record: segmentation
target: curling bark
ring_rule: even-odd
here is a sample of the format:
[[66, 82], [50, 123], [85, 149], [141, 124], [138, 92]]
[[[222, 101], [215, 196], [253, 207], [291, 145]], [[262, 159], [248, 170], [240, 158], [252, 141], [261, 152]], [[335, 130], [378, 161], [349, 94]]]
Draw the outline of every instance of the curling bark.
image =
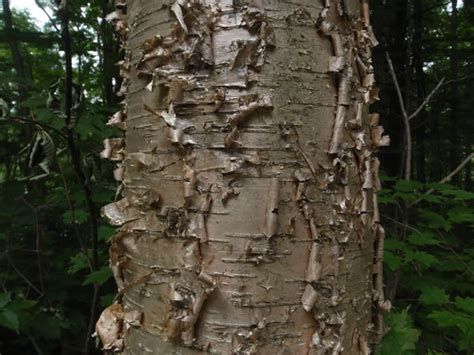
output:
[[368, 105], [378, 98], [371, 60], [371, 48], [377, 43], [370, 27], [368, 1], [259, 0], [182, 0], [172, 1], [118, 0], [117, 11], [110, 15], [121, 35], [128, 57], [121, 63], [127, 107], [109, 120], [126, 131], [124, 138], [107, 139], [102, 156], [120, 162], [115, 176], [123, 182], [123, 198], [102, 208], [103, 215], [121, 229], [112, 242], [110, 262], [119, 290], [119, 301], [104, 311], [95, 328], [104, 348], [126, 354], [272, 354], [368, 354], [371, 342], [378, 340], [384, 331], [380, 312], [390, 307], [383, 297], [382, 262], [384, 232], [379, 222], [377, 202], [379, 160], [374, 155], [378, 147], [388, 144], [376, 114], [368, 115]]

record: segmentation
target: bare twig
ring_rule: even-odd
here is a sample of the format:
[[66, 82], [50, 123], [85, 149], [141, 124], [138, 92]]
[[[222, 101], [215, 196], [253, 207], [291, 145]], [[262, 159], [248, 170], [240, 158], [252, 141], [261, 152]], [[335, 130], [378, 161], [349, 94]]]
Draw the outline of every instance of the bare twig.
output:
[[[438, 182], [441, 184], [449, 182], [468, 164], [474, 159], [474, 152], [473, 152], [450, 173], [445, 177], [441, 180]], [[415, 205], [422, 201], [423, 199], [424, 198], [420, 198], [415, 201], [409, 205], [410, 207]], [[436, 191], [432, 188], [425, 192], [425, 195], [429, 195]]]
[[440, 183], [446, 183], [451, 181], [453, 177], [459, 173], [466, 165], [474, 159], [474, 152], [473, 152], [456, 168], [453, 171], [440, 181]]
[[8, 250], [6, 254], [9, 262], [9, 263], [20, 278], [24, 280], [32, 289], [38, 293], [41, 298], [44, 294], [18, 269], [15, 264], [9, 253], [8, 254]]
[[406, 142], [406, 147], [405, 170], [405, 180], [411, 180], [411, 171], [412, 149], [412, 138], [410, 124], [410, 119], [406, 109], [403, 97], [397, 77], [390, 57], [387, 51], [386, 54], [386, 58], [392, 78], [397, 94], [399, 101], [400, 106], [402, 113], [405, 130]]
[[419, 114], [425, 106], [429, 103], [431, 99], [435, 94], [441, 87], [445, 82], [445, 78], [443, 77], [438, 83], [436, 86], [425, 99], [419, 107], [410, 115], [408, 119], [411, 120]]
[[41, 233], [39, 225], [38, 209], [27, 201], [24, 197], [20, 197], [23, 201], [32, 211], [35, 223], [36, 241], [36, 252], [38, 272], [38, 275], [41, 291], [44, 295], [45, 291], [45, 287], [43, 279], [43, 270], [41, 256], [42, 258], [41, 247]]
[[44, 354], [40, 347], [39, 346], [34, 338], [28, 330], [27, 335], [28, 339], [30, 340], [38, 355], [42, 355]]
[[[35, 120], [22, 117], [18, 116], [13, 116], [8, 118], [10, 119], [30, 124], [35, 125], [37, 125], [46, 130], [50, 130], [55, 132], [57, 134], [63, 139], [67, 139], [67, 138], [61, 131], [50, 125]], [[8, 119], [3, 119], [5, 120], [0, 120], [0, 122], [8, 122]]]
[[53, 19], [43, 6], [40, 1], [36, 0], [35, 0], [35, 4], [43, 11], [48, 18], [51, 23], [55, 29], [58, 33], [61, 33], [61, 31], [59, 27], [58, 27]]
[[[473, 275], [474, 275], [474, 271], [473, 270], [461, 257], [446, 241], [445, 239], [444, 241], [444, 245], [440, 245], [441, 248], [449, 251], [456, 257], [461, 264], [463, 264], [467, 271]], [[438, 231], [439, 236], [444, 239], [444, 237]]]
[[76, 222], [76, 212], [70, 196], [70, 192], [64, 172], [61, 166], [58, 161], [58, 169], [63, 183], [64, 191], [64, 195], [70, 211], [71, 213], [73, 223], [72, 224], [75, 236], [78, 241], [81, 251], [84, 255], [87, 261], [88, 266], [90, 271], [91, 272], [95, 271], [93, 267], [92, 262], [88, 253], [87, 248], [82, 240], [81, 235]]
[[414, 227], [408, 224], [404, 223], [401, 222], [388, 216], [389, 215], [382, 214], [382, 218], [383, 217], [392, 222], [406, 229], [409, 229], [419, 234], [422, 234], [421, 231], [420, 231]]

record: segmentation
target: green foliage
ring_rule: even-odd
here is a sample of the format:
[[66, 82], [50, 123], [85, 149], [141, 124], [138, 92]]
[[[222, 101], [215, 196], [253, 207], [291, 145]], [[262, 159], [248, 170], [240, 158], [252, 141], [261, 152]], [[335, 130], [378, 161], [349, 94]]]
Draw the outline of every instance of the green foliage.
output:
[[[400, 348], [401, 354], [444, 353], [455, 353], [472, 350], [474, 345], [474, 276], [473, 272], [474, 260], [473, 220], [474, 206], [471, 202], [471, 194], [452, 185], [442, 184], [424, 184], [413, 182], [390, 181], [382, 193], [385, 202], [382, 212], [386, 214], [393, 214], [398, 209], [406, 208], [407, 214], [398, 221], [391, 219], [384, 221], [388, 231], [385, 249], [385, 260], [387, 284], [396, 277], [398, 278], [397, 295], [394, 306], [404, 311], [387, 314], [386, 321], [391, 329], [378, 349], [380, 354], [395, 354]], [[407, 191], [412, 195], [409, 199], [404, 195]], [[425, 199], [429, 195], [433, 199]], [[392, 290], [388, 287], [388, 294]]]
[[[107, 49], [108, 69], [104, 63], [104, 41], [114, 42], [113, 28], [100, 18], [112, 10], [112, 2], [91, 3], [80, 0], [70, 2], [74, 73], [74, 81], [80, 84], [85, 95], [73, 135], [81, 160], [81, 166], [92, 189], [92, 199], [96, 206], [93, 214], [98, 220], [98, 268], [91, 270], [93, 260], [91, 214], [80, 177], [74, 166], [71, 151], [65, 139], [65, 127], [64, 114], [47, 106], [51, 83], [59, 82], [57, 96], [61, 109], [64, 105], [64, 64], [59, 35], [50, 22], [42, 30], [34, 25], [28, 14], [12, 9], [14, 33], [23, 63], [23, 72], [18, 72], [7, 39], [12, 38], [0, 22], [0, 278], [0, 354], [30, 354], [81, 353], [88, 328], [92, 297], [95, 285], [100, 285], [98, 302], [108, 303], [115, 289], [108, 266], [108, 241], [115, 231], [99, 217], [99, 207], [113, 200], [118, 185], [112, 178], [113, 165], [98, 158], [105, 138], [117, 134], [114, 129], [106, 125], [107, 117], [118, 109], [113, 93], [107, 99], [104, 87], [105, 82], [120, 81], [115, 63], [119, 58], [117, 48]], [[45, 173], [38, 163], [44, 160], [44, 152], [38, 151], [36, 164], [31, 164], [35, 133], [42, 132], [51, 138], [53, 144], [42, 148], [52, 148], [53, 155], [48, 156], [47, 166], [49, 173], [37, 179], [31, 179]], [[61, 25], [53, 2], [41, 1], [52, 15], [56, 25]], [[119, 88], [112, 85], [112, 90], [116, 92]]]
[[83, 283], [83, 285], [88, 285], [96, 283], [100, 285], [104, 284], [107, 281], [112, 277], [112, 273], [110, 268], [107, 266], [105, 266], [100, 269], [89, 274], [86, 278]]
[[413, 354], [419, 337], [421, 332], [414, 327], [412, 320], [409, 314], [409, 309], [408, 308], [399, 312], [393, 312], [387, 315], [385, 319], [386, 323], [389, 328], [388, 332], [385, 336], [381, 345], [377, 349], [377, 354], [384, 355], [408, 355]]

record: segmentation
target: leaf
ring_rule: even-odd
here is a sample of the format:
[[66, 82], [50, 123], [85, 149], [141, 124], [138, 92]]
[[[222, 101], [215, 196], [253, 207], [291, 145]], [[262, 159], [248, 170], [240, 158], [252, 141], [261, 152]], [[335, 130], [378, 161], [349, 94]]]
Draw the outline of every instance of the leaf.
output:
[[474, 212], [466, 207], [464, 206], [456, 206], [448, 211], [448, 221], [454, 224], [473, 223], [474, 223]]
[[455, 312], [445, 311], [434, 311], [428, 315], [428, 319], [435, 321], [440, 328], [453, 328], [459, 330], [454, 333], [458, 344], [459, 350], [465, 350], [472, 345], [472, 340], [474, 337], [474, 318], [470, 315]]
[[392, 195], [395, 197], [404, 201], [409, 202], [414, 202], [418, 199], [418, 195], [411, 192], [411, 193], [400, 192], [396, 192]]
[[387, 238], [387, 240], [385, 240], [385, 250], [401, 250], [405, 249], [405, 246], [403, 242], [398, 239], [391, 238]]
[[398, 313], [390, 313], [385, 316], [386, 322], [390, 329], [386, 336], [383, 339], [381, 344], [377, 349], [376, 353], [382, 355], [404, 355], [413, 354], [417, 342], [421, 332], [413, 326], [411, 319], [408, 313], [408, 308]]
[[9, 304], [8, 309], [15, 311], [20, 311], [29, 309], [35, 306], [38, 302], [34, 300], [32, 300], [21, 298], [17, 298]]
[[446, 231], [448, 231], [452, 229], [452, 225], [441, 215], [433, 211], [427, 210], [420, 210], [419, 213], [423, 220], [427, 222], [429, 227], [437, 229], [441, 228], [445, 230]]
[[116, 296], [115, 294], [107, 294], [103, 296], [102, 295], [100, 302], [101, 306], [104, 308], [106, 308], [112, 305]]
[[89, 274], [86, 278], [82, 285], [85, 285], [97, 283], [97, 284], [101, 285], [103, 284], [112, 277], [112, 272], [110, 268], [106, 266], [105, 266], [100, 269], [99, 270]]
[[98, 230], [98, 236], [99, 240], [104, 241], [106, 241], [115, 234], [116, 234], [116, 229], [108, 226], [100, 226]]
[[463, 332], [467, 332], [474, 324], [474, 320], [470, 320], [463, 315], [448, 311], [434, 311], [428, 315], [428, 318], [434, 320], [438, 325], [438, 326], [446, 328], [451, 327], [456, 327], [463, 331]]
[[446, 190], [442, 191], [443, 194], [448, 195], [454, 197], [456, 201], [465, 201], [474, 200], [474, 193], [472, 192], [461, 190], [462, 189], [452, 188], [454, 189]]
[[11, 300], [11, 295], [8, 293], [0, 293], [0, 309], [6, 306]]
[[391, 193], [379, 193], [378, 198], [378, 203], [381, 205], [385, 205], [393, 203], [397, 200], [396, 199]]
[[19, 333], [19, 320], [17, 314], [11, 310], [7, 309], [3, 309], [5, 310], [0, 311], [0, 326], [11, 329], [17, 333]]
[[445, 202], [446, 198], [439, 196], [431, 194], [421, 194], [419, 198], [424, 201], [431, 203], [438, 204]]
[[402, 258], [399, 256], [389, 251], [385, 251], [384, 258], [384, 264], [386, 265], [393, 271], [397, 270], [402, 264]]
[[398, 180], [394, 187], [395, 191], [404, 192], [413, 192], [422, 188], [423, 187], [423, 183], [416, 181]]
[[456, 306], [460, 309], [468, 313], [470, 313], [474, 315], [474, 298], [466, 298], [456, 297], [455, 302]]
[[426, 184], [427, 187], [431, 189], [433, 189], [438, 192], [443, 192], [448, 191], [453, 189], [453, 186], [449, 184], [443, 183], [433, 182], [435, 183], [430, 183]]
[[81, 209], [76, 209], [75, 212], [75, 219], [74, 221], [72, 211], [68, 210], [63, 215], [63, 222], [66, 224], [71, 224], [74, 222], [78, 224], [82, 224], [86, 222], [88, 218], [88, 213], [85, 211]]
[[407, 239], [410, 244], [419, 246], [432, 245], [438, 245], [442, 242], [437, 239], [436, 239], [434, 235], [429, 233], [420, 233], [422, 234], [416, 233], [418, 234], [413, 234], [409, 235]]
[[434, 256], [426, 252], [422, 251], [418, 251], [414, 252], [412, 250], [406, 250], [405, 261], [409, 262], [413, 261], [426, 266], [429, 267], [435, 264], [439, 263], [438, 259]]
[[445, 304], [449, 301], [449, 297], [445, 292], [445, 290], [437, 287], [427, 287], [422, 290], [422, 294], [419, 298], [420, 302], [426, 305], [441, 305]]
[[68, 273], [73, 275], [80, 271], [84, 270], [88, 268], [88, 261], [86, 255], [82, 252], [80, 252], [70, 258], [70, 265], [68, 271]]

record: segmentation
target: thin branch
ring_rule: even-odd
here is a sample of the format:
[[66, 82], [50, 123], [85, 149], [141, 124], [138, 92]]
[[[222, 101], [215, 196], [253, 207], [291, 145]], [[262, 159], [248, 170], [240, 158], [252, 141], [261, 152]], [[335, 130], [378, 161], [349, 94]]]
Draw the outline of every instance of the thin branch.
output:
[[455, 169], [448, 175], [439, 182], [442, 183], [446, 183], [451, 181], [453, 177], [459, 173], [466, 165], [474, 159], [474, 152], [473, 152]]
[[[10, 119], [26, 123], [37, 125], [44, 129], [53, 131], [57, 134], [62, 138], [66, 140], [68, 138], [61, 131], [52, 126], [35, 120], [22, 117], [18, 116], [11, 116]], [[2, 119], [0, 122], [8, 122], [8, 119]]]
[[414, 112], [410, 115], [408, 119], [411, 120], [417, 116], [422, 110], [430, 101], [431, 99], [435, 94], [441, 87], [445, 82], [445, 78], [443, 77], [438, 83], [434, 89], [431, 92], [425, 99], [415, 112]]
[[[461, 264], [463, 264], [466, 269], [467, 270], [472, 274], [470, 275], [474, 275], [474, 271], [472, 269], [461, 257], [453, 248], [449, 246], [449, 245], [445, 240], [444, 244], [446, 245], [440, 245], [441, 248], [449, 251], [456, 257]], [[440, 236], [442, 237], [441, 234]]]
[[59, 162], [58, 163], [58, 169], [63, 183], [64, 191], [64, 196], [68, 205], [69, 209], [71, 213], [73, 223], [72, 224], [75, 235], [80, 247], [81, 251], [84, 255], [87, 261], [90, 273], [91, 272], [95, 271], [93, 267], [92, 262], [87, 251], [87, 248], [82, 240], [81, 235], [76, 222], [76, 211], [73, 204], [70, 196], [70, 192], [64, 172]]
[[13, 30], [13, 22], [12, 15], [10, 7], [10, 0], [2, 0], [3, 12], [3, 18], [6, 35], [9, 46], [12, 53], [13, 58], [13, 62], [16, 73], [22, 80], [21, 85], [22, 90], [24, 90], [24, 84], [25, 74], [24, 63], [19, 47], [18, 43], [16, 39], [12, 34]]
[[35, 4], [43, 11], [48, 18], [51, 23], [55, 29], [58, 33], [61, 33], [61, 31], [59, 27], [56, 24], [54, 20], [46, 10], [43, 5], [42, 5], [40, 1], [36, 0], [35, 0]]
[[38, 275], [41, 291], [44, 295], [45, 291], [45, 287], [43, 277], [42, 257], [41, 246], [41, 233], [39, 224], [38, 209], [27, 201], [24, 197], [20, 197], [23, 201], [32, 211], [35, 223], [36, 245], [36, 255], [38, 271]]
[[18, 269], [15, 264], [13, 260], [7, 250], [7, 253], [6, 253], [9, 263], [17, 274], [22, 279], [34, 290], [38, 293], [41, 298], [44, 294]]
[[[454, 170], [441, 180], [438, 183], [443, 184], [451, 181], [462, 169], [474, 159], [474, 152], [472, 152], [468, 157], [457, 166]], [[411, 207], [417, 204], [423, 200], [423, 198], [420, 198], [415, 201], [408, 206]], [[433, 193], [436, 189], [432, 188], [425, 192], [425, 195], [429, 195]]]
[[28, 330], [27, 335], [28, 339], [30, 340], [38, 355], [42, 355], [44, 354], [40, 347], [39, 346], [34, 338]]
[[422, 234], [421, 231], [420, 231], [414, 227], [408, 224], [404, 223], [401, 222], [388, 216], [389, 215], [381, 214], [381, 216], [394, 223], [406, 229], [409, 229], [419, 234]]
[[386, 58], [392, 78], [397, 94], [399, 101], [399, 103], [402, 113], [405, 130], [406, 142], [405, 174], [405, 180], [411, 180], [411, 171], [412, 149], [412, 138], [410, 124], [410, 120], [408, 115], [406, 109], [403, 97], [397, 77], [390, 57], [387, 51], [386, 54]]

